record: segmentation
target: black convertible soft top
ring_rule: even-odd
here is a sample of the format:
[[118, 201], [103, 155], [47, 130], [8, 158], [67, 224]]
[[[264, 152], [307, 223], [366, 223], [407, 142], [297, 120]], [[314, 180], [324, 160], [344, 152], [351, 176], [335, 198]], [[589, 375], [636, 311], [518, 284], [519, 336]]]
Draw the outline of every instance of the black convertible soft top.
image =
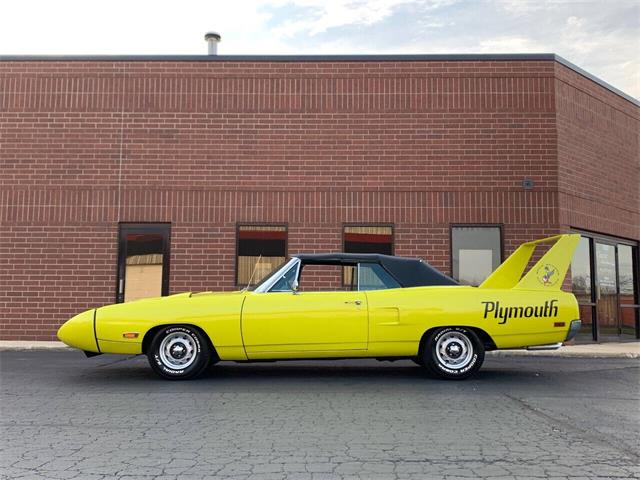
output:
[[303, 264], [346, 265], [353, 265], [364, 262], [381, 264], [403, 287], [450, 285], [459, 285], [456, 281], [420, 259], [376, 254], [329, 253], [324, 254], [298, 254], [293, 257], [299, 258]]

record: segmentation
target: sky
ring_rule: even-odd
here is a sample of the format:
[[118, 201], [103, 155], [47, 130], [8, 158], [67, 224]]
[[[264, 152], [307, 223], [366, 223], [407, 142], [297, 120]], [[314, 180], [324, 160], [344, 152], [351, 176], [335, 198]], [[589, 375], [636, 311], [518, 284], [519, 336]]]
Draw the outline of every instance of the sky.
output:
[[556, 53], [633, 97], [640, 98], [640, 0], [263, 0], [0, 0], [0, 55], [165, 54], [206, 54], [205, 32], [214, 30], [222, 35], [218, 54], [412, 54], [451, 53]]

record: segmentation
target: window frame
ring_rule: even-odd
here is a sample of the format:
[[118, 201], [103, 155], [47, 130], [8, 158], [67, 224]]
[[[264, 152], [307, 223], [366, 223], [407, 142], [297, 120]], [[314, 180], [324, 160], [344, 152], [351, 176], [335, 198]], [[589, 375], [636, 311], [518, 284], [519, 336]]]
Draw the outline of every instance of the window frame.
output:
[[455, 228], [498, 228], [499, 232], [500, 245], [499, 248], [499, 265], [504, 262], [504, 224], [500, 223], [454, 223], [449, 225], [449, 276], [458, 282], [460, 281], [454, 277], [453, 266], [454, 255], [453, 238], [453, 232]]
[[289, 254], [288, 256], [289, 244], [288, 240], [289, 230], [289, 224], [282, 222], [236, 222], [235, 229], [235, 245], [234, 268], [235, 269], [234, 280], [235, 287], [241, 287], [243, 288], [247, 286], [246, 284], [240, 284], [238, 280], [239, 272], [239, 259], [240, 227], [275, 227], [284, 228], [285, 234], [285, 249], [284, 254], [285, 261], [283, 267], [288, 262]]

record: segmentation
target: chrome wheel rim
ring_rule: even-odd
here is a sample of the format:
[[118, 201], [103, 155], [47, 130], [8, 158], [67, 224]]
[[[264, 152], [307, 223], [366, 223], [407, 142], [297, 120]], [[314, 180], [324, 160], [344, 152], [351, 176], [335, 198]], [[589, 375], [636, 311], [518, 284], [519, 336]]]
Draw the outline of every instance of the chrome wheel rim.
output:
[[175, 332], [166, 336], [160, 344], [159, 353], [160, 358], [163, 364], [169, 368], [176, 370], [181, 370], [186, 368], [192, 364], [195, 360], [197, 353], [195, 338], [190, 334], [182, 332]]
[[473, 357], [473, 346], [469, 338], [462, 333], [453, 331], [444, 334], [437, 340], [436, 347], [436, 355], [439, 362], [448, 369], [458, 370], [467, 366], [471, 361]]

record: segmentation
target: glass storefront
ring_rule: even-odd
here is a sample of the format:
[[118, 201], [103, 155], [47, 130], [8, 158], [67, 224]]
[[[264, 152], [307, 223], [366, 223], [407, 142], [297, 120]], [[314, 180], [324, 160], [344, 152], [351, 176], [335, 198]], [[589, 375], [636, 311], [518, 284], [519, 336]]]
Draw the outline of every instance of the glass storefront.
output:
[[578, 301], [580, 308], [580, 317], [582, 325], [581, 329], [581, 333], [591, 335], [593, 328], [593, 319], [592, 310], [595, 305], [592, 301], [592, 293], [591, 258], [590, 239], [582, 236], [573, 258], [571, 268], [572, 290]]
[[[620, 327], [623, 334], [632, 335], [636, 332], [639, 313], [639, 300], [637, 295], [638, 289], [638, 270], [636, 261], [636, 267], [634, 270], [634, 248], [628, 245], [618, 245], [618, 267], [619, 289], [620, 317]], [[636, 246], [636, 260], [638, 259]]]
[[572, 261], [572, 290], [579, 302], [582, 327], [578, 340], [608, 341], [640, 338], [640, 307], [638, 300], [638, 280], [640, 276], [638, 269], [638, 246], [634, 242], [581, 232], [582, 237]]

